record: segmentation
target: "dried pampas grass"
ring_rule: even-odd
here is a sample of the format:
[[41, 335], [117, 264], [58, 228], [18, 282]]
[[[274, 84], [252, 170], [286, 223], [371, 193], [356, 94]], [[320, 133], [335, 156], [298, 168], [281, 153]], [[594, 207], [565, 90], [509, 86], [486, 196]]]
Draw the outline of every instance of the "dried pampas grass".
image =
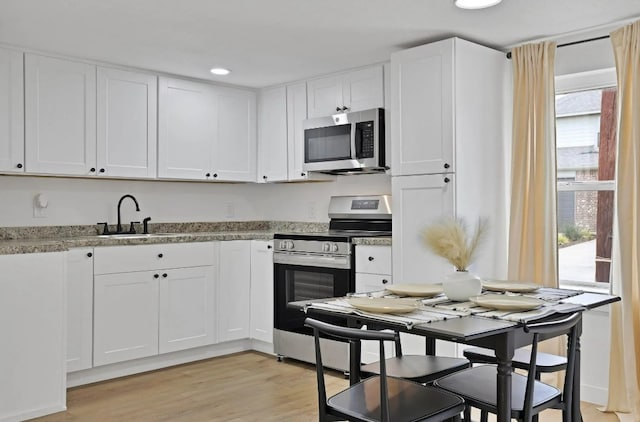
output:
[[463, 219], [446, 218], [428, 227], [424, 232], [424, 241], [427, 247], [435, 254], [447, 260], [455, 267], [457, 271], [466, 271], [473, 261], [475, 257], [487, 226], [486, 220], [480, 219], [473, 234], [470, 237], [467, 232], [467, 226]]

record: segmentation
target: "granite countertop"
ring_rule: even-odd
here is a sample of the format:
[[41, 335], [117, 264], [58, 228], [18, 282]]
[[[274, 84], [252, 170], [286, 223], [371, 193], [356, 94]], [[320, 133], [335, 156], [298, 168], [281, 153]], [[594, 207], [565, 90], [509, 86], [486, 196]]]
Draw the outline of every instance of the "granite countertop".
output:
[[288, 222], [250, 222], [194, 223], [162, 223], [149, 225], [151, 235], [147, 236], [142, 235], [110, 237], [99, 236], [97, 226], [62, 226], [28, 227], [0, 228], [0, 255], [67, 251], [72, 248], [85, 247], [115, 246], [191, 242], [242, 240], [265, 240], [272, 239], [275, 232], [314, 232], [326, 230], [328, 224], [322, 223]]
[[352, 238], [354, 245], [364, 245], [385, 246], [392, 246], [392, 236], [384, 236], [382, 237], [376, 237]]

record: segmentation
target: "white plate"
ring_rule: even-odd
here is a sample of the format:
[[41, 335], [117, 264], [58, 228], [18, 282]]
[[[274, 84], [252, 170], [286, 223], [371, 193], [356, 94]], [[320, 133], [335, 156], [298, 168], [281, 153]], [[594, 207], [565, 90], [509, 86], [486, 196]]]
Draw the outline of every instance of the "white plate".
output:
[[429, 297], [437, 295], [443, 292], [442, 284], [398, 284], [384, 287], [390, 292], [399, 295], [403, 296], [422, 297]]
[[419, 305], [416, 299], [376, 298], [349, 298], [348, 301], [351, 305], [357, 309], [369, 312], [380, 313], [406, 313], [416, 310]]
[[485, 290], [505, 292], [506, 291], [519, 293], [530, 292], [537, 290], [541, 286], [533, 284], [512, 281], [490, 280], [483, 280], [482, 285]]
[[544, 302], [540, 299], [523, 296], [492, 294], [486, 294], [469, 298], [469, 300], [478, 305], [487, 308], [501, 310], [531, 310], [536, 309], [543, 305]]

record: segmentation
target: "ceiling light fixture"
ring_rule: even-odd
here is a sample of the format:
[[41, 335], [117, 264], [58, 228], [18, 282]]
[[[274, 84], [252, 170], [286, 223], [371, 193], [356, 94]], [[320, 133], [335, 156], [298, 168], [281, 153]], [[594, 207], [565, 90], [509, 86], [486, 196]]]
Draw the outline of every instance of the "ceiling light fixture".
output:
[[455, 5], [460, 8], [465, 9], [479, 9], [491, 7], [498, 4], [503, 0], [455, 0]]
[[223, 68], [213, 68], [210, 70], [212, 74], [217, 75], [228, 75], [230, 72], [230, 70]]

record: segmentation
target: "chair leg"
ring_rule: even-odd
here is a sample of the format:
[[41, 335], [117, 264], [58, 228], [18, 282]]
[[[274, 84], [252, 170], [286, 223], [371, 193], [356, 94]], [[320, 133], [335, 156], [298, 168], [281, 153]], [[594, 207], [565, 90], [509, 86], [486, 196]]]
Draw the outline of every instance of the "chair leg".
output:
[[464, 422], [471, 422], [471, 407], [467, 405], [464, 410], [464, 419], [463, 417]]
[[481, 413], [481, 422], [487, 422], [488, 420], [488, 412], [484, 410], [482, 410]]

